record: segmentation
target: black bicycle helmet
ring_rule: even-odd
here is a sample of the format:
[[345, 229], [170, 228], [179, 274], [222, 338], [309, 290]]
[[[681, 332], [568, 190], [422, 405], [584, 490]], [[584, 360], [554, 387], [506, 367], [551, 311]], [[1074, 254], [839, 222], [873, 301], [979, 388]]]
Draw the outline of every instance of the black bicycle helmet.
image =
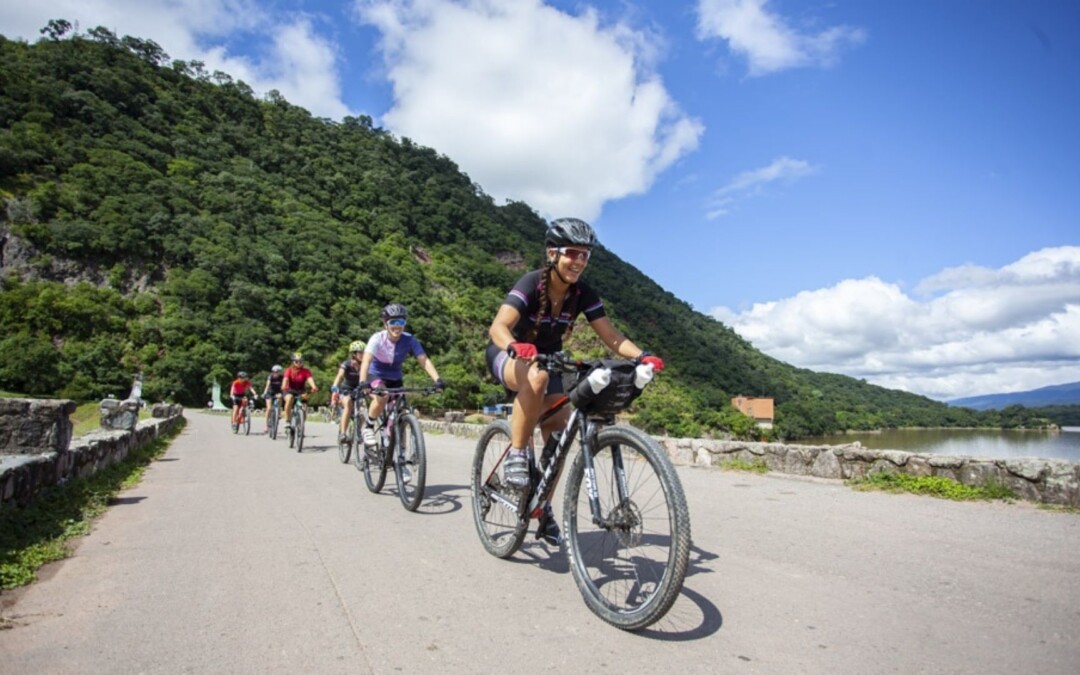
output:
[[591, 226], [583, 220], [575, 218], [559, 218], [551, 222], [547, 230], [545, 238], [545, 245], [549, 247], [575, 246], [591, 248], [598, 243], [595, 232]]
[[381, 312], [381, 317], [383, 321], [387, 321], [391, 319], [407, 319], [407, 311], [405, 307], [398, 303], [391, 303], [384, 307]]

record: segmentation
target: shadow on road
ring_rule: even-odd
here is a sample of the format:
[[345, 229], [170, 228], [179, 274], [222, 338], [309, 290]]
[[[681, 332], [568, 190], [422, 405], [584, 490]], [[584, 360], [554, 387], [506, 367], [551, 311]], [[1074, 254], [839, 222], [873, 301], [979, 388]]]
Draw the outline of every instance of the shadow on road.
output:
[[711, 573], [714, 571], [706, 564], [720, 558], [717, 554], [705, 550], [691, 543], [686, 578], [701, 573]]
[[638, 631], [638, 635], [660, 641], [680, 642], [698, 640], [709, 637], [719, 631], [723, 623], [722, 614], [716, 606], [702, 595], [685, 587], [679, 597], [666, 615], [651, 627]]
[[[723, 618], [718, 608], [708, 599], [684, 585], [679, 597], [666, 616], [651, 627], [640, 631], [640, 635], [653, 639], [664, 641], [688, 641], [701, 639], [717, 633], [723, 624]], [[709, 564], [718, 559], [718, 555], [691, 544], [686, 577], [688, 579], [698, 574], [715, 572]]]
[[467, 494], [468, 485], [459, 485], [447, 484], [445, 485], [427, 485], [425, 489], [425, 497], [416, 513], [426, 515], [445, 515], [457, 512], [463, 508], [461, 496], [453, 493], [465, 490]]
[[524, 542], [515, 557], [507, 559], [511, 562], [521, 564], [531, 564], [542, 570], [561, 575], [569, 573], [569, 562], [561, 547], [552, 547], [534, 538], [536, 522], [532, 522], [533, 526], [528, 533]]
[[108, 499], [107, 503], [109, 506], [116, 505], [123, 505], [136, 504], [147, 498], [143, 496], [129, 496], [125, 497], [113, 497]]

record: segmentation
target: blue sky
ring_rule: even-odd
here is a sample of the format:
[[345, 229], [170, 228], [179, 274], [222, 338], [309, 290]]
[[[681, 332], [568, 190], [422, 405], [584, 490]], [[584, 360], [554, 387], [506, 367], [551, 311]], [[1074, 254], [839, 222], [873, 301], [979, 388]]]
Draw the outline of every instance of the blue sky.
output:
[[1080, 118], [1080, 3], [1070, 0], [941, 0], [796, 2], [792, 0], [629, 0], [617, 3], [522, 0], [357, 0], [353, 2], [237, 0], [0, 0], [0, 33], [33, 41], [51, 17], [155, 40], [174, 58], [195, 59], [244, 81], [261, 93], [274, 89], [321, 117], [368, 114], [382, 127], [444, 153], [496, 200], [523, 199], [548, 218], [573, 214], [593, 221], [605, 245], [692, 306], [729, 324], [765, 352], [799, 366], [840, 373], [942, 399], [1080, 381]]

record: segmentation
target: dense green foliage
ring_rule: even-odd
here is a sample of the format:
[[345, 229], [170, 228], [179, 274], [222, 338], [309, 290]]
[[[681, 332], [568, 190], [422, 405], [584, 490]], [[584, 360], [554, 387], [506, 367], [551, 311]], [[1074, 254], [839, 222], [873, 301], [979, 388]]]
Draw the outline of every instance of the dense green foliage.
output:
[[[378, 308], [393, 300], [410, 309], [410, 329], [420, 339], [452, 388], [427, 403], [435, 407], [475, 407], [500, 401], [503, 393], [486, 376], [482, 352], [489, 322], [515, 278], [540, 262], [544, 222], [524, 203], [497, 205], [446, 156], [375, 127], [370, 118], [318, 119], [272, 92], [263, 100], [224, 73], [207, 74], [199, 62], [171, 61], [155, 43], [96, 29], [72, 37], [67, 22], [53, 21], [36, 44], [0, 39], [0, 193], [7, 207], [0, 217], [0, 240], [9, 239], [0, 296], [1, 387], [38, 395], [61, 395], [81, 400], [126, 392], [134, 372], [145, 374], [144, 397], [203, 405], [215, 379], [225, 385], [240, 368], [261, 376], [295, 349], [305, 353], [324, 392], [350, 342], [379, 330]], [[976, 426], [986, 421], [980, 414], [844, 377], [793, 368], [757, 351], [728, 327], [695, 311], [608, 251], [599, 249], [586, 275], [604, 298], [610, 316], [635, 342], [664, 357], [669, 367], [636, 406], [637, 423], [650, 430], [690, 436], [721, 429], [743, 437], [760, 433], [728, 404], [733, 394], [764, 394], [777, 400], [777, 434], [788, 437], [895, 426]], [[572, 347], [584, 356], [601, 350], [589, 330], [576, 330]]]

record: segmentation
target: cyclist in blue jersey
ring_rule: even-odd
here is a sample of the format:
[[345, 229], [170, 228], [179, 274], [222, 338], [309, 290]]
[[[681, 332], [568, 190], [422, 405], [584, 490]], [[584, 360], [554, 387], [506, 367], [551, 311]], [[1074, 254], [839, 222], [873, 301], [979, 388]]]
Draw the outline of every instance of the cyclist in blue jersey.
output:
[[[360, 368], [360, 387], [400, 388], [404, 386], [402, 364], [409, 355], [415, 356], [421, 365], [434, 382], [438, 390], [446, 388], [435, 367], [424, 351], [420, 343], [412, 334], [405, 332], [408, 311], [402, 304], [392, 303], [383, 308], [381, 314], [385, 329], [376, 333], [367, 341]], [[385, 407], [386, 396], [373, 396], [369, 411], [369, 417], [362, 434], [365, 446], [374, 447], [376, 443], [374, 424]]]

